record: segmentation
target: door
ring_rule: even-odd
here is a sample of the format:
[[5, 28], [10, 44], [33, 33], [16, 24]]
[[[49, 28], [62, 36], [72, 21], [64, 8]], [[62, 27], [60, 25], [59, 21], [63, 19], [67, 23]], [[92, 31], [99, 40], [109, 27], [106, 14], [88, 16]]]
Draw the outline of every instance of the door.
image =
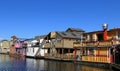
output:
[[120, 45], [119, 45], [115, 47], [114, 60], [114, 61], [116, 64], [120, 64]]

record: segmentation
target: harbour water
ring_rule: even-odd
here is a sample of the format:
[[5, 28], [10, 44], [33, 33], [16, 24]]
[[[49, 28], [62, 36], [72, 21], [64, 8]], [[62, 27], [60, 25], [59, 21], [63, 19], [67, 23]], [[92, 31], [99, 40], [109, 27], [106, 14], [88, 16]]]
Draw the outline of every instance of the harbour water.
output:
[[0, 71], [113, 71], [109, 69], [105, 69], [94, 67], [82, 65], [71, 62], [65, 62], [59, 61], [47, 60], [39, 59], [35, 60], [37, 59], [25, 58], [17, 58], [11, 57], [8, 55], [6, 55], [0, 54]]

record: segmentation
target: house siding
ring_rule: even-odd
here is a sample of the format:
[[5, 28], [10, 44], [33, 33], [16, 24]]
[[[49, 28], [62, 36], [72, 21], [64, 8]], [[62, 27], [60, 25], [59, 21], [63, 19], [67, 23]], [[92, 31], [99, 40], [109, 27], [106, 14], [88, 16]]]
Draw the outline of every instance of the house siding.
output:
[[10, 46], [10, 42], [8, 41], [2, 41], [1, 44], [1, 53], [8, 53], [9, 51]]
[[117, 33], [114, 31], [110, 32], [108, 32], [107, 39], [117, 38], [115, 37], [117, 37]]
[[64, 41], [64, 47], [62, 48], [73, 48], [73, 42], [77, 41], [74, 39], [63, 39]]

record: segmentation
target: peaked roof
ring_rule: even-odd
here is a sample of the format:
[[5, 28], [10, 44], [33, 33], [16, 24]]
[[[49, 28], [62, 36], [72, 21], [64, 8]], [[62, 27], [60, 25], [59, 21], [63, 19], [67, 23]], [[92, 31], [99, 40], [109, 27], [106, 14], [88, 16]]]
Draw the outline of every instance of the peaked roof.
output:
[[17, 39], [17, 36], [13, 35], [15, 36], [11, 36], [11, 38]]
[[64, 38], [69, 38], [80, 39], [81, 37], [81, 35], [74, 32], [56, 32], [57, 34]]
[[5, 41], [9, 41], [10, 40], [4, 39], [0, 41], [3, 41], [1, 42]]
[[86, 32], [82, 29], [78, 28], [68, 28], [66, 31], [66, 32], [70, 30], [72, 31], [81, 32]]

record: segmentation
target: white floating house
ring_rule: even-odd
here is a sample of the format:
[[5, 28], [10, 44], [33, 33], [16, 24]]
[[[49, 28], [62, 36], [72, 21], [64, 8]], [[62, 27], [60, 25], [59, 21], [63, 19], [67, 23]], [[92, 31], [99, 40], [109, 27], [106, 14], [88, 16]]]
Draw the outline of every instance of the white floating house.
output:
[[44, 46], [43, 44], [42, 44], [45, 36], [38, 36], [33, 39], [30, 39], [26, 42], [28, 42], [28, 45], [26, 53], [27, 53], [26, 56], [27, 57], [33, 57], [34, 58], [39, 56], [40, 57], [44, 57], [45, 53], [47, 53], [47, 52], [44, 48], [43, 50]]

